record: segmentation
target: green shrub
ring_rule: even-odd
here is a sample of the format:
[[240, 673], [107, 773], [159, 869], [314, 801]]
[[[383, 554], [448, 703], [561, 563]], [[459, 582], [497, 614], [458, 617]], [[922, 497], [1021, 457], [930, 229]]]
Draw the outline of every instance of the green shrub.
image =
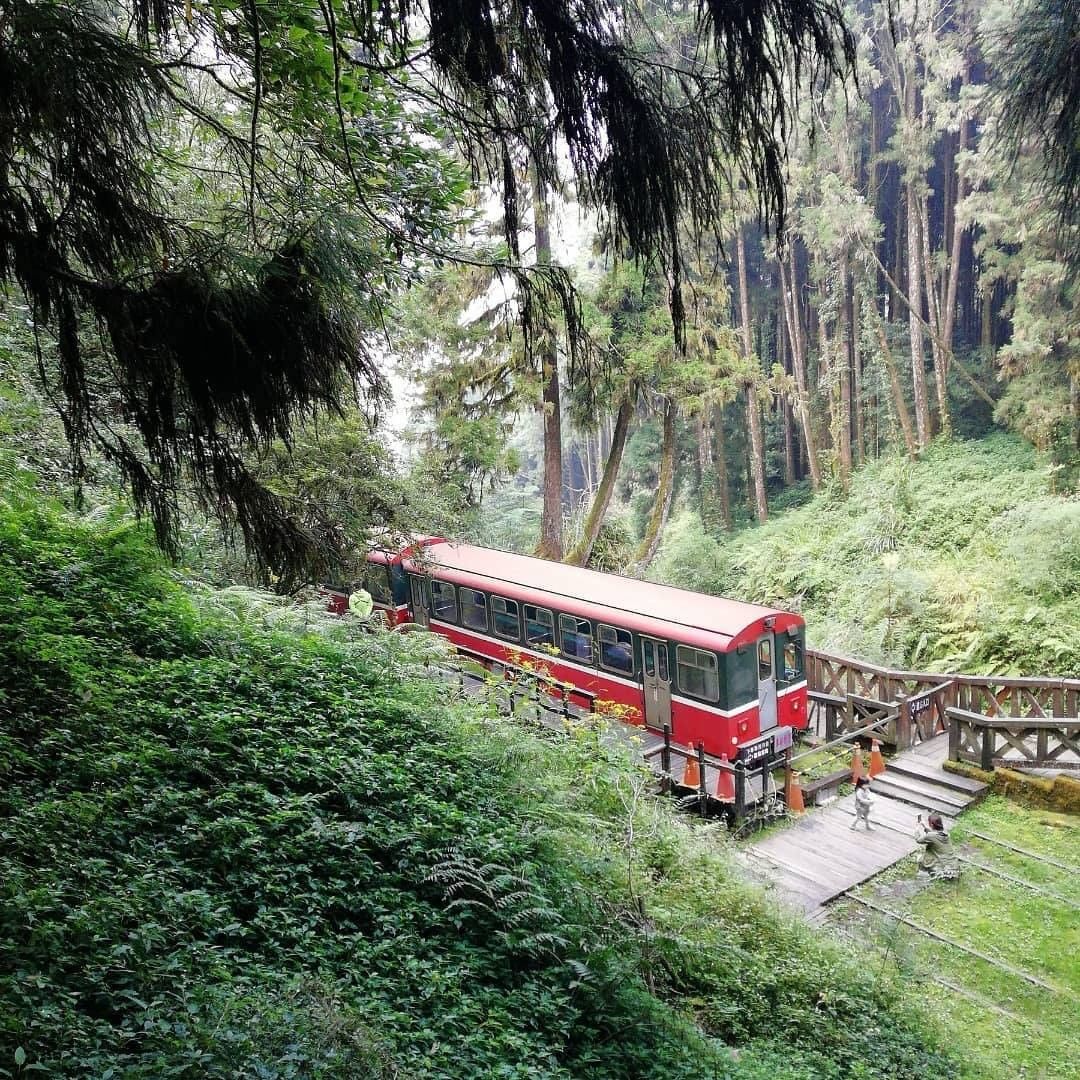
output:
[[847, 498], [833, 485], [819, 493], [810, 504], [728, 537], [708, 534], [694, 514], [685, 513], [671, 523], [654, 570], [656, 578], [683, 586], [802, 611], [812, 646], [898, 667], [1004, 675], [1080, 675], [1080, 506], [1075, 500], [1049, 494], [1046, 464], [1027, 444], [1008, 436], [995, 435], [974, 443], [937, 442], [916, 463], [900, 458], [878, 460], [855, 472]]
[[435, 646], [426, 635], [366, 634], [247, 593], [190, 595], [170, 579], [138, 529], [90, 530], [43, 513], [0, 509], [0, 1070], [70, 1077], [639, 1077], [822, 1078], [954, 1076], [957, 1067], [933, 1048], [889, 984], [772, 910], [733, 874], [717, 835], [692, 828], [648, 792], [648, 779], [589, 727], [558, 741], [497, 717], [487, 704], [423, 673]]

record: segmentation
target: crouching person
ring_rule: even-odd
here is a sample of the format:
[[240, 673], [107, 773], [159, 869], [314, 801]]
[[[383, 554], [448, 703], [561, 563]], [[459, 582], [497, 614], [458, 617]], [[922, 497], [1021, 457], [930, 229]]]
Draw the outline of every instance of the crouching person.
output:
[[944, 822], [939, 814], [931, 814], [925, 824], [921, 815], [918, 816], [915, 836], [916, 841], [922, 848], [918, 863], [919, 870], [927, 873], [932, 877], [956, 878], [960, 871], [952, 851], [950, 839], [944, 828]]

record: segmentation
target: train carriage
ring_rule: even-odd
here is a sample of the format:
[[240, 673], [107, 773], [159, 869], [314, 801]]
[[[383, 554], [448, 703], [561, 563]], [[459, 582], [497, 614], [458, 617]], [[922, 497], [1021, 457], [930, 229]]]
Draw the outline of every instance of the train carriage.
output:
[[670, 723], [673, 741], [686, 745], [703, 744], [706, 753], [735, 759], [740, 749], [781, 726], [806, 728], [805, 625], [797, 614], [502, 551], [426, 538], [397, 553], [371, 552], [366, 586], [374, 574], [381, 595], [371, 594], [393, 623], [410, 619], [440, 633], [459, 647], [496, 662], [512, 664], [527, 660], [542, 664], [554, 677], [593, 697], [635, 708], [648, 728], [659, 731]]

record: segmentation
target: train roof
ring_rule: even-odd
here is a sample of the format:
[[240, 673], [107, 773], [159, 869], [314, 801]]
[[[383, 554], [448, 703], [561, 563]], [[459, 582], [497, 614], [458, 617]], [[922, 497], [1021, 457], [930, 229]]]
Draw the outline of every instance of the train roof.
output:
[[772, 608], [494, 549], [446, 542], [425, 547], [421, 560], [405, 559], [410, 570], [436, 569], [439, 576], [458, 584], [550, 606], [569, 613], [613, 623], [644, 633], [680, 640], [706, 648], [722, 648], [758, 637], [766, 618], [774, 619], [773, 628], [781, 632], [804, 624], [800, 616]]

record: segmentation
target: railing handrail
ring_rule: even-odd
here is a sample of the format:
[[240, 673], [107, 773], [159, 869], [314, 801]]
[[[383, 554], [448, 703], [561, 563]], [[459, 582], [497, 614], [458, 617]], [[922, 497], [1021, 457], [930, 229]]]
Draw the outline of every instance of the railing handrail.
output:
[[965, 721], [975, 726], [1004, 730], [1019, 728], [1026, 728], [1034, 730], [1045, 729], [1063, 729], [1080, 731], [1080, 718], [990, 717], [972, 711], [950, 706], [945, 710], [949, 717]]
[[1064, 676], [1026, 677], [959, 674], [943, 672], [923, 672], [886, 668], [855, 658], [811, 648], [806, 648], [806, 656], [839, 663], [854, 670], [897, 680], [924, 681], [954, 681], [969, 685], [978, 685], [1004, 687], [1027, 687], [1053, 689], [1063, 688], [1080, 690], [1080, 680]]
[[[865, 734], [887, 725], [896, 719], [896, 713], [892, 712], [863, 727], [851, 732], [847, 732], [841, 737], [826, 743], [816, 745], [791, 757], [790, 761], [792, 765], [801, 758], [826, 750], [831, 747], [848, 742], [860, 735]], [[894, 708], [895, 703], [891, 703]]]

